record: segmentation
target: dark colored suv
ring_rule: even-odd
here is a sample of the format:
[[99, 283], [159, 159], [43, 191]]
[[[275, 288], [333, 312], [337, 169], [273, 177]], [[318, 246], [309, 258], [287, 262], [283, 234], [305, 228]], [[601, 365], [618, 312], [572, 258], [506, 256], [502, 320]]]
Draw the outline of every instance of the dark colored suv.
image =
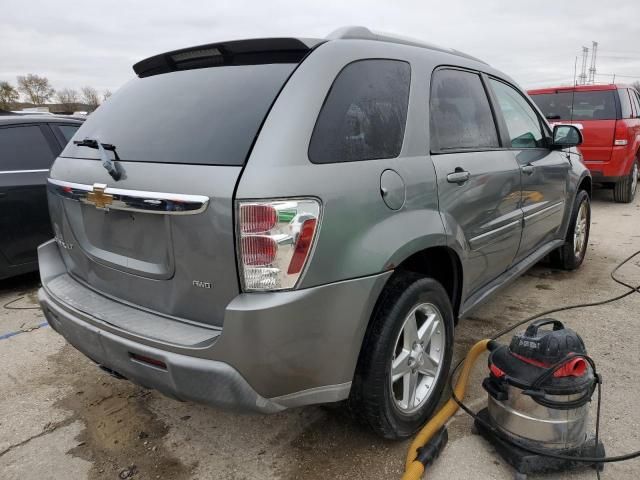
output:
[[445, 386], [453, 351], [455, 322], [548, 254], [560, 268], [577, 269], [585, 257], [589, 230], [591, 178], [576, 149], [582, 138], [575, 126], [550, 127], [528, 97], [509, 77], [467, 54], [411, 40], [376, 34], [364, 28], [347, 28], [325, 39], [278, 38], [231, 41], [163, 53], [134, 65], [137, 76], [93, 113], [54, 163], [49, 178], [49, 201], [56, 239], [40, 246], [41, 304], [51, 326], [88, 357], [112, 372], [180, 399], [261, 412], [348, 399], [356, 412], [379, 434], [393, 438], [410, 436], [432, 413]]
[[640, 93], [630, 86], [609, 84], [610, 85], [584, 85], [572, 87], [558, 87], [532, 90], [528, 92], [550, 122], [555, 123], [573, 124], [582, 130], [584, 139], [580, 149], [585, 163], [590, 170], [594, 181], [613, 187], [615, 201], [623, 203], [632, 203], [636, 193], [639, 173], [640, 153]]
[[7, 115], [0, 118], [0, 279], [37, 270], [37, 246], [53, 237], [47, 206], [46, 189], [48, 173], [53, 162], [83, 121], [73, 118], [56, 117], [47, 115]]

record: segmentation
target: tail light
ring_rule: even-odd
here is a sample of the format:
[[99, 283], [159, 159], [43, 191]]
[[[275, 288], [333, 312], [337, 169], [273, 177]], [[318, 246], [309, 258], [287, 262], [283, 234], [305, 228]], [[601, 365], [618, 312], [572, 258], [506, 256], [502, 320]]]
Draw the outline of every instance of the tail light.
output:
[[243, 289], [247, 291], [263, 291], [289, 289], [295, 288], [298, 283], [312, 252], [314, 242], [319, 225], [321, 208], [319, 201], [312, 199], [294, 199], [286, 200], [240, 202], [238, 211], [239, 259]]
[[628, 144], [629, 134], [629, 129], [624, 121], [617, 121], [616, 123], [614, 137], [614, 146], [624, 146]]

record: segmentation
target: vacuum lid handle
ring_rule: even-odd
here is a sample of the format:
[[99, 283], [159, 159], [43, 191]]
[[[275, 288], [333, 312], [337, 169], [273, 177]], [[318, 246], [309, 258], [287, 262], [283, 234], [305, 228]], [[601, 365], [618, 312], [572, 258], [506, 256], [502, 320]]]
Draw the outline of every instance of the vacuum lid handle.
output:
[[563, 323], [561, 321], [554, 319], [540, 319], [531, 323], [527, 328], [525, 332], [525, 336], [530, 337], [537, 337], [539, 328], [545, 325], [553, 324], [553, 331], [563, 330], [565, 328]]

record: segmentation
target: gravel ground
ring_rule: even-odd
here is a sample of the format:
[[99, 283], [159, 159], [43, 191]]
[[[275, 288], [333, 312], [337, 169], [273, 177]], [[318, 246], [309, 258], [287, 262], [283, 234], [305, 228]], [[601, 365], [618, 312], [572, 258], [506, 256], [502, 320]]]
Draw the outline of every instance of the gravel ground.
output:
[[[36, 303], [37, 275], [0, 282], [0, 305], [23, 296], [9, 308], [0, 309], [0, 479], [63, 479], [312, 479], [399, 479], [408, 443], [382, 441], [351, 421], [340, 408], [313, 407], [293, 410], [271, 416], [239, 415], [188, 403], [180, 403], [103, 374], [46, 325]], [[570, 303], [596, 301], [623, 291], [608, 276], [616, 263], [640, 247], [640, 197], [632, 206], [612, 203], [610, 191], [603, 190], [595, 193], [589, 255], [581, 271], [570, 273], [554, 271], [543, 265], [537, 266], [459, 324], [457, 331], [457, 357], [477, 339], [483, 338], [502, 327], [541, 310]], [[609, 454], [621, 453], [640, 448], [640, 421], [638, 416], [640, 329], [640, 295], [634, 295], [611, 305], [557, 314], [559, 318], [581, 333], [604, 378], [603, 437]], [[481, 438], [471, 433], [471, 420], [460, 412], [449, 424], [450, 443], [426, 476], [430, 479], [511, 479], [513, 473]], [[607, 467], [602, 479], [640, 479], [640, 459]], [[482, 359], [472, 379], [468, 400], [477, 410], [485, 404], [485, 395], [480, 386], [486, 363]], [[529, 477], [535, 479], [593, 479], [595, 471], [586, 469], [567, 474]], [[620, 272], [625, 278], [640, 284], [640, 257]], [[21, 332], [8, 338], [2, 337], [9, 332]]]

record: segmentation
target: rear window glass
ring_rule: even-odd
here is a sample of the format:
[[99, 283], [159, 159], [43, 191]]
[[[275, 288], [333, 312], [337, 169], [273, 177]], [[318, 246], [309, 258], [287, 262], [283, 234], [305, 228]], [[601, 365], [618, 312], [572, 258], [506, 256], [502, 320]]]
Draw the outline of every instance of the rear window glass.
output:
[[4, 128], [0, 128], [0, 171], [30, 170], [43, 169], [49, 169], [55, 157], [47, 141], [38, 125], [29, 125]]
[[[91, 138], [114, 146], [121, 160], [172, 163], [220, 165], [243, 165], [262, 122], [279, 91], [295, 67], [295, 64], [262, 64], [205, 68], [173, 72], [132, 80], [124, 86], [88, 118], [77, 133], [77, 139]], [[61, 156], [98, 159], [98, 150], [69, 143]]]
[[571, 91], [546, 94], [542, 94], [532, 95], [531, 98], [538, 106], [549, 120], [612, 120], [617, 118], [616, 104], [614, 96], [616, 92], [612, 90], [606, 90], [604, 91], [572, 92]]
[[397, 157], [401, 152], [407, 115], [410, 80], [410, 66], [406, 62], [394, 60], [362, 60], [347, 65], [337, 76], [325, 101], [316, 123], [309, 146], [309, 159], [315, 163], [345, 162]]

